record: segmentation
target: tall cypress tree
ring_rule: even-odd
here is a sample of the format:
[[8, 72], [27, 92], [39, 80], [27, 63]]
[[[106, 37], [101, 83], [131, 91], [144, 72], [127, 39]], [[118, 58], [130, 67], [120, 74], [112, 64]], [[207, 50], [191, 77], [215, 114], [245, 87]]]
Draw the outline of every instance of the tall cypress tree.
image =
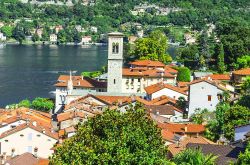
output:
[[218, 44], [216, 49], [217, 57], [217, 68], [219, 73], [223, 73], [226, 69], [225, 63], [224, 60], [224, 49], [223, 44]]

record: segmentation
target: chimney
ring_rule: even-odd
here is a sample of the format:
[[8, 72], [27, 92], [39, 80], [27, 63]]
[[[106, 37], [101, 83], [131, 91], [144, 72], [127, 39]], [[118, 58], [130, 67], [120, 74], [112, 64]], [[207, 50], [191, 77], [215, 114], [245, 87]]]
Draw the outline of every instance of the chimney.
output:
[[176, 148], [179, 148], [180, 147], [180, 143], [178, 139], [176, 142]]
[[81, 77], [82, 81], [84, 78], [82, 75]]
[[35, 121], [31, 123], [33, 124], [32, 125], [36, 127], [37, 126], [37, 122]]
[[186, 133], [188, 130], [187, 126], [186, 125], [184, 129]]
[[42, 132], [43, 133], [45, 134], [45, 129], [43, 127]]
[[80, 81], [78, 81], [77, 85], [80, 86]]
[[11, 150], [11, 157], [13, 158], [15, 155], [15, 149], [13, 147]]
[[34, 149], [34, 155], [38, 160], [38, 148], [36, 146]]

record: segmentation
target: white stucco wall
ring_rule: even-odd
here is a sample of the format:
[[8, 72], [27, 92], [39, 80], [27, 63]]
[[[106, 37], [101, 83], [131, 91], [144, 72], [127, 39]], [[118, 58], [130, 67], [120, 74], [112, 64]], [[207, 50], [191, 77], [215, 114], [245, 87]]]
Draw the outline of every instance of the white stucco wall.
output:
[[[215, 110], [216, 109], [216, 105], [219, 103], [218, 96], [216, 95], [224, 93], [223, 92], [223, 91], [219, 89], [215, 86], [203, 81], [195, 84], [190, 85], [189, 94], [189, 117], [193, 114], [195, 110], [199, 108], [201, 109], [205, 109], [205, 108], [211, 111]], [[211, 95], [211, 101], [208, 101], [208, 95]]]
[[185, 95], [181, 93], [175, 91], [167, 88], [165, 88], [163, 89], [158, 91], [152, 94], [150, 97], [151, 100], [162, 96], [164, 95], [172, 98], [177, 100], [179, 97], [185, 97], [183, 98], [187, 99], [187, 95]]
[[[7, 155], [11, 155], [11, 151], [14, 147], [15, 151], [15, 155], [19, 155], [25, 153], [25, 152], [29, 152], [28, 147], [32, 148], [31, 149], [31, 153], [34, 154], [34, 148], [36, 147], [38, 148], [38, 152], [37, 153], [38, 157], [47, 158], [53, 153], [53, 150], [50, 150], [57, 141], [57, 140], [50, 137], [37, 131], [30, 128], [26, 128], [26, 129], [20, 131], [12, 134], [8, 136], [1, 139], [0, 138], [1, 148], [1, 153], [2, 155], [5, 151], [7, 154]], [[20, 136], [21, 134], [25, 136], [22, 137]], [[36, 136], [39, 135], [40, 135], [40, 137]], [[7, 140], [8, 140], [8, 142], [4, 141]], [[31, 138], [28, 137], [30, 136]]]

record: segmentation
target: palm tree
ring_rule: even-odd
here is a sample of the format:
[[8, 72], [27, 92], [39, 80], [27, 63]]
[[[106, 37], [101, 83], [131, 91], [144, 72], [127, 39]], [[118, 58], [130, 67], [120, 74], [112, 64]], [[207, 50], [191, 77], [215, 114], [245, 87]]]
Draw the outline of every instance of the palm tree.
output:
[[183, 151], [175, 156], [173, 159], [174, 162], [179, 165], [214, 165], [216, 164], [215, 161], [217, 158], [217, 156], [211, 155], [213, 154], [205, 155], [203, 154], [200, 149], [187, 149]]

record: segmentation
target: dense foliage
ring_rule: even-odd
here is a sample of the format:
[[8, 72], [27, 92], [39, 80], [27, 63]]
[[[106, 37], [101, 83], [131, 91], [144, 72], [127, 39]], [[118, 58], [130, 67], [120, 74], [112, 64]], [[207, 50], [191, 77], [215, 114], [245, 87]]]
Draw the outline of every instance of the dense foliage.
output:
[[216, 164], [215, 161], [217, 157], [212, 155], [212, 153], [209, 155], [204, 155], [200, 150], [196, 149], [186, 149], [175, 156], [173, 160], [177, 165], [206, 165], [214, 165]]
[[250, 142], [249, 142], [245, 151], [245, 152], [240, 154], [238, 158], [238, 160], [236, 164], [239, 165], [246, 165], [250, 164]]
[[62, 146], [58, 147], [51, 160], [51, 164], [153, 164], [168, 164], [168, 160], [166, 158], [166, 150], [163, 144], [159, 130], [154, 123], [150, 119], [146, 117], [145, 110], [138, 105], [136, 107], [127, 109], [127, 112], [123, 113], [115, 110], [106, 110], [103, 114], [90, 119], [86, 122], [78, 127], [77, 133], [71, 138], [65, 141]]
[[191, 74], [190, 70], [186, 67], [180, 67], [179, 69], [178, 67], [178, 71], [177, 80], [179, 81], [186, 82], [190, 82], [191, 78]]

